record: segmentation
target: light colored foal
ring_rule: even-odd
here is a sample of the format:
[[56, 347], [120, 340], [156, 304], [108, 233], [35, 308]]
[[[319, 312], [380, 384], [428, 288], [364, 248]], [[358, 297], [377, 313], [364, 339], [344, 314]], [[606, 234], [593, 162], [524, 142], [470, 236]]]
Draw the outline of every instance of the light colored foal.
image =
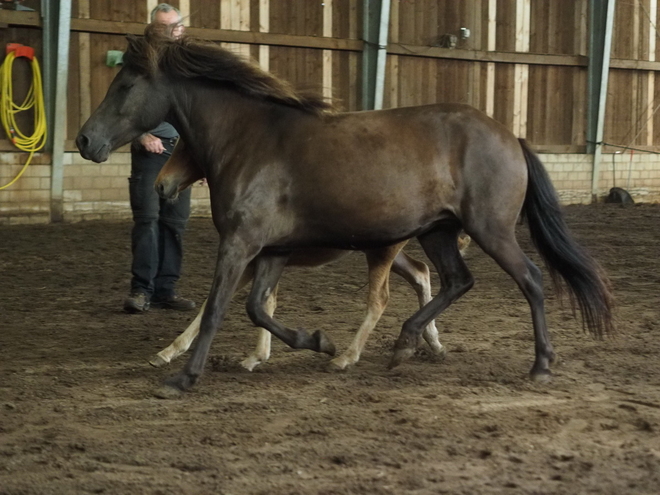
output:
[[[402, 251], [407, 241], [389, 247], [365, 251], [368, 265], [369, 289], [367, 304], [367, 313], [350, 346], [344, 353], [330, 361], [330, 366], [341, 371], [358, 362], [363, 349], [370, 334], [386, 308], [389, 298], [389, 278], [390, 270], [404, 278], [417, 293], [420, 307], [424, 306], [431, 298], [430, 273], [427, 265], [412, 258]], [[196, 317], [186, 329], [167, 347], [159, 352], [149, 363], [156, 367], [164, 366], [188, 350], [198, 333], [203, 313], [206, 305], [205, 301]], [[308, 249], [295, 251], [287, 265], [294, 266], [320, 266], [345, 256], [349, 251], [330, 249]], [[251, 372], [255, 367], [269, 359], [271, 350], [271, 333], [261, 327], [256, 349], [240, 364]], [[424, 330], [423, 337], [435, 355], [442, 356], [447, 352], [440, 342], [435, 322], [431, 322]], [[271, 317], [277, 307], [277, 286], [266, 302], [266, 310]], [[253, 279], [253, 265], [249, 265], [240, 280], [237, 291], [241, 289]], [[470, 238], [466, 236], [459, 239], [459, 247], [462, 255], [470, 242]]]

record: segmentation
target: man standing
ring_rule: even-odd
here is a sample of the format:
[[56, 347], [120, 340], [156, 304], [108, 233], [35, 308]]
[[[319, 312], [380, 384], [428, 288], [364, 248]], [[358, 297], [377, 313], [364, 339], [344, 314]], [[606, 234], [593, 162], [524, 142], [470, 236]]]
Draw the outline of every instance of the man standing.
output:
[[[174, 288], [180, 276], [182, 257], [182, 238], [190, 213], [191, 189], [181, 192], [177, 202], [169, 202], [161, 199], [154, 190], [155, 179], [170, 155], [178, 137], [178, 133], [170, 123], [163, 122], [156, 128], [136, 139], [131, 145], [131, 175], [129, 179], [130, 201], [134, 223], [132, 233], [132, 270], [131, 293], [124, 303], [124, 311], [131, 313], [142, 313], [152, 307], [180, 310], [191, 310], [195, 308], [195, 302], [179, 297]], [[184, 29], [179, 11], [170, 5], [161, 3], [151, 11], [151, 22], [170, 26], [172, 36], [178, 39], [183, 33]]]

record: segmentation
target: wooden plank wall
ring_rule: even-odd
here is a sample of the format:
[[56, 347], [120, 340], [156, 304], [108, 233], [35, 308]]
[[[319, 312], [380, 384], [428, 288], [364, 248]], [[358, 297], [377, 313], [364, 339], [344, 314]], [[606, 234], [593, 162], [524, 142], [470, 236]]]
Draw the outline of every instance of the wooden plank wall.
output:
[[[588, 0], [392, 0], [392, 4], [386, 76], [385, 108], [440, 102], [464, 102], [481, 109], [544, 152], [584, 152], [586, 143]], [[292, 82], [298, 88], [323, 92], [343, 110], [360, 110], [361, 51], [357, 42], [347, 49], [319, 41], [333, 39], [338, 43], [361, 40], [363, 0], [170, 0], [183, 12], [185, 24], [202, 36], [219, 32], [270, 33], [272, 44], [225, 43], [226, 47], [253, 56], [263, 67]], [[659, 150], [660, 146], [660, 79], [660, 51], [655, 24], [660, 18], [658, 0], [619, 0], [617, 4], [605, 136], [606, 142]], [[101, 100], [118, 69], [105, 66], [105, 55], [108, 50], [124, 50], [126, 43], [123, 33], [140, 31], [158, 0], [73, 0], [73, 20], [86, 20], [111, 26], [100, 29], [74, 29], [71, 38], [67, 149], [74, 150], [71, 141], [81, 125]], [[33, 46], [41, 57], [42, 31], [38, 26], [0, 28], [0, 47], [11, 40]], [[442, 37], [449, 34], [459, 37], [455, 49], [441, 48]], [[16, 87], [29, 76], [29, 70], [17, 66]], [[0, 134], [0, 150], [14, 149]], [[462, 40], [460, 27], [469, 28], [470, 36]], [[272, 41], [277, 37], [289, 37], [287, 42]], [[39, 0], [28, 0], [38, 9]], [[301, 42], [290, 42], [292, 35]]]
[[[658, 87], [660, 83], [657, 79], [660, 73], [656, 70], [644, 70], [643, 62], [654, 62], [659, 59], [656, 25], [659, 18], [657, 0], [621, 0], [616, 3], [616, 9], [612, 47], [613, 66], [618, 68], [611, 69], [604, 138], [605, 142], [645, 149], [650, 148], [658, 149], [660, 142], [660, 111], [658, 105]], [[639, 61], [637, 65], [628, 61]], [[607, 151], [617, 151], [613, 147]]]
[[[561, 60], [561, 65], [490, 62], [490, 53], [501, 54], [508, 52], [576, 56], [587, 56], [587, 0], [466, 0], [459, 2], [448, 0], [393, 1], [390, 41], [395, 52], [389, 59], [386, 106], [402, 106], [438, 102], [464, 102], [479, 108], [540, 149], [551, 151], [584, 151], [586, 135], [586, 59], [581, 62]], [[452, 50], [445, 48], [432, 49], [427, 47], [441, 45], [443, 35], [455, 35], [458, 41], [453, 51], [458, 55], [452, 60]], [[461, 38], [462, 27], [470, 29], [470, 38]]]
[[[208, 30], [229, 30], [317, 37], [329, 37], [358, 40], [361, 32], [361, 0], [327, 0], [323, 2], [311, 2], [307, 0], [170, 0], [170, 4], [180, 9], [186, 26]], [[253, 45], [236, 43], [220, 43], [225, 47], [256, 59], [262, 66], [294, 84], [299, 89], [322, 92], [344, 110], [356, 110], [360, 108], [358, 79], [360, 74], [361, 53], [357, 51], [335, 50], [286, 46]], [[104, 64], [107, 50], [125, 50], [126, 43], [124, 35], [116, 34], [73, 32], [71, 42], [71, 67], [69, 85], [70, 99], [68, 121], [68, 149], [73, 149], [72, 142], [77, 130], [101, 101], [109, 85], [119, 68], [109, 68]], [[132, 23], [147, 23], [151, 9], [159, 2], [152, 0], [73, 0], [73, 18]]]

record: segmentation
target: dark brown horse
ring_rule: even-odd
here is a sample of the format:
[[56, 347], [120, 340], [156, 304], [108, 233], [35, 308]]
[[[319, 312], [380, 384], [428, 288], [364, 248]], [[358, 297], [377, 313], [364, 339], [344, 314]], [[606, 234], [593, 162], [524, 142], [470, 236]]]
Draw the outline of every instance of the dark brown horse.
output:
[[[430, 272], [427, 265], [408, 256], [402, 249], [408, 241], [404, 241], [395, 245], [372, 249], [365, 251], [368, 268], [368, 281], [367, 314], [348, 349], [343, 353], [330, 361], [330, 368], [342, 370], [357, 363], [369, 336], [385, 309], [389, 299], [389, 278], [390, 270], [408, 281], [417, 294], [421, 308], [431, 300]], [[204, 172], [197, 166], [183, 141], [179, 140], [168, 160], [161, 170], [155, 182], [155, 188], [164, 199], [175, 200], [180, 192], [204, 177]], [[188, 350], [198, 333], [206, 301], [194, 321], [167, 347], [159, 352], [150, 362], [153, 366], [158, 367], [168, 364], [175, 358]], [[337, 260], [350, 251], [328, 248], [298, 248], [293, 250], [286, 266], [320, 266]], [[240, 364], [251, 372], [258, 365], [268, 360], [270, 356], [271, 332], [261, 328], [256, 349]], [[424, 331], [423, 337], [430, 347], [432, 353], [438, 356], [445, 356], [446, 350], [440, 342], [435, 322], [431, 321]], [[239, 290], [252, 280], [254, 272], [254, 262], [251, 262], [238, 283]], [[277, 287], [275, 287], [266, 303], [267, 313], [272, 316], [277, 303]], [[465, 236], [459, 239], [459, 249], [462, 255], [470, 242], [470, 238]]]
[[598, 336], [612, 328], [609, 284], [594, 260], [574, 241], [565, 223], [552, 185], [539, 159], [505, 127], [467, 105], [447, 104], [369, 112], [334, 114], [322, 99], [298, 95], [289, 85], [215, 44], [187, 38], [174, 41], [148, 31], [145, 38], [130, 38], [123, 66], [101, 104], [80, 131], [76, 142], [83, 157], [102, 163], [110, 152], [167, 119], [179, 130], [209, 182], [213, 219], [221, 238], [214, 280], [201, 324], [198, 344], [182, 372], [166, 381], [166, 390], [173, 394], [190, 388], [201, 375], [212, 340], [243, 271], [255, 259], [255, 281], [246, 307], [251, 320], [294, 347], [324, 350], [328, 338], [321, 332], [309, 333], [287, 329], [267, 314], [264, 306], [294, 248], [318, 246], [345, 249], [363, 249], [389, 245], [416, 236], [441, 277], [440, 293], [404, 323], [391, 362], [393, 367], [412, 354], [425, 326], [472, 287], [474, 280], [458, 251], [457, 238], [462, 227], [516, 282], [531, 305], [536, 357], [530, 373], [534, 379], [548, 380], [554, 354], [547, 331], [541, 271], [522, 252], [515, 238], [515, 222], [523, 209], [535, 244], [556, 283], [565, 282], [572, 300], [580, 307], [585, 327]]

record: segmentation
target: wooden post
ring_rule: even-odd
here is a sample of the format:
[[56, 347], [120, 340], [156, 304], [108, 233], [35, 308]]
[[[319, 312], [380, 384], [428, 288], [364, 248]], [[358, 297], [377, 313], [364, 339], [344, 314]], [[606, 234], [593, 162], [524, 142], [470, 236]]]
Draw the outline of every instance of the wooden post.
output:
[[190, 0], [179, 0], [179, 11], [182, 18], [182, 22], [184, 26], [190, 26]]
[[[225, 29], [243, 31], [250, 31], [250, 0], [220, 0], [220, 28]], [[250, 46], [246, 44], [232, 43], [223, 44], [226, 48], [249, 57], [250, 53]]]
[[146, 22], [149, 23], [151, 22], [151, 18], [150, 15], [153, 9], [159, 4], [158, 0], [147, 0], [147, 14]]
[[[495, 63], [488, 62], [486, 66], [486, 112], [488, 116], [493, 117], [494, 115], [495, 87]], [[496, 26], [497, 4], [497, 0], [488, 0], [488, 21], [487, 30], [488, 36], [486, 49], [489, 51], [496, 51]]]
[[[91, 60], [90, 33], [81, 32], [79, 35], [79, 53], [80, 61], [79, 65], [80, 97], [80, 111], [79, 116], [81, 125], [91, 116]], [[90, 19], [90, 0], [78, 0], [78, 18]]]
[[[575, 22], [574, 27], [575, 31], [574, 44], [573, 46], [575, 55], [587, 55], [587, 45], [589, 37], [588, 30], [588, 0], [580, 0], [575, 9]], [[583, 98], [579, 96], [572, 112], [572, 142], [579, 145], [584, 142], [586, 131], [586, 121], [585, 117], [586, 113], [585, 102]], [[573, 68], [573, 91], [575, 95], [583, 95], [585, 85], [584, 83], [586, 76], [581, 68]]]
[[[647, 75], [647, 127], [646, 146], [653, 146], [654, 134], [654, 122], [653, 113], [657, 104], [654, 97], [655, 89], [655, 71], [649, 71]], [[656, 61], [656, 41], [657, 31], [656, 27], [657, 19], [657, 0], [649, 0], [649, 7], [649, 53], [648, 57], [649, 61]]]
[[[331, 50], [323, 50], [323, 65], [322, 69], [323, 79], [323, 96], [331, 100], [333, 95], [333, 84], [332, 73], [333, 69], [332, 52]], [[332, 37], [333, 32], [333, 0], [324, 0], [323, 5], [323, 37]]]
[[[529, 68], [527, 64], [515, 64], [514, 73], [514, 97], [513, 120], [513, 131], [519, 138], [526, 138], [527, 123]], [[515, 48], [516, 52], [528, 52], [530, 45], [530, 0], [516, 0], [516, 27]]]
[[[259, 0], [259, 32], [269, 32], [270, 10], [270, 0]], [[268, 71], [269, 69], [270, 56], [269, 45], [259, 45], [259, 63], [262, 69]]]
[[[389, 79], [390, 83], [389, 106], [391, 108], [395, 108], [399, 106], [398, 95], [399, 67], [399, 55], [389, 55], [390, 76]], [[399, 1], [395, 1], [391, 3], [390, 22], [390, 39], [391, 43], [399, 43]]]

